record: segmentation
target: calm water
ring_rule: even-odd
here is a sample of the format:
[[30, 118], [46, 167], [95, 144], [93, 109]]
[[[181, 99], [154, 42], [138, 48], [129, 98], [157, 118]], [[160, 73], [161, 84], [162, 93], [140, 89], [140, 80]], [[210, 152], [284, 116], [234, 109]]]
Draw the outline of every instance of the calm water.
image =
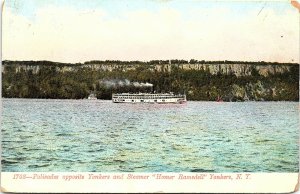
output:
[[182, 105], [134, 104], [115, 104], [110, 101], [68, 100], [7, 99], [3, 99], [2, 122], [2, 171], [57, 171], [138, 172], [177, 172], [181, 171], [190, 172], [298, 172], [298, 149], [299, 105], [295, 102], [244, 102], [228, 103], [206, 102], [192, 102]]

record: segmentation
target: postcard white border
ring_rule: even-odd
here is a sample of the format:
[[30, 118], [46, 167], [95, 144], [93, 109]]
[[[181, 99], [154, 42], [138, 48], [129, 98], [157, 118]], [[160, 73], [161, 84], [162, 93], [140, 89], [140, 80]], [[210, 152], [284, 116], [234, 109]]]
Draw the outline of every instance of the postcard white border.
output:
[[[210, 193], [287, 193], [298, 191], [299, 173], [183, 173], [120, 173], [80, 172], [18, 172], [1, 172], [1, 192], [17, 192], [40, 193], [44, 192], [51, 193], [63, 192], [82, 193], [100, 193], [98, 192], [113, 193], [125, 192], [136, 193], [144, 192], [151, 193], [163, 192], [172, 193], [197, 193], [201, 192]], [[196, 179], [183, 179], [183, 177], [193, 176]], [[90, 174], [93, 174], [94, 179], [90, 179]]]

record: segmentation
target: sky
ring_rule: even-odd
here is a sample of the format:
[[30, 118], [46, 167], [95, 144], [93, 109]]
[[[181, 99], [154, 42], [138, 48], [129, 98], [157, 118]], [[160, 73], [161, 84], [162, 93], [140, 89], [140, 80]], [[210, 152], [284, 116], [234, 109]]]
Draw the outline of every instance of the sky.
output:
[[141, 60], [139, 61], [178, 59], [253, 61], [284, 62], [292, 62], [299, 63], [299, 11], [291, 5], [290, 1], [286, 0], [278, 1], [209, 1], [194, 0], [5, 0], [2, 18], [2, 60], [45, 60], [74, 63], [95, 60]]

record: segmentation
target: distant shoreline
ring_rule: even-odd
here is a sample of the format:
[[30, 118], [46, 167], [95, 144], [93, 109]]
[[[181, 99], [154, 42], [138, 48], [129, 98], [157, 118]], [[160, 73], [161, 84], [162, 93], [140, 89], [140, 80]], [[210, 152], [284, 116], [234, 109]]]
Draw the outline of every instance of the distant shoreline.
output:
[[[21, 99], [28, 100], [26, 99], [33, 100], [79, 100], [77, 101], [83, 100], [92, 102], [95, 101], [111, 101], [111, 99], [102, 99], [90, 100], [86, 98], [80, 99], [68, 99], [50, 98], [16, 98], [2, 97], [0, 98], [2, 101], [2, 99], [6, 100], [7, 99], [12, 99], [23, 100]], [[190, 102], [207, 102], [226, 103], [249, 103], [254, 102], [252, 103], [259, 102], [300, 102], [298, 101], [286, 101], [282, 100], [274, 101], [227, 101], [219, 102], [211, 100], [212, 101], [206, 100], [188, 100], [187, 98], [187, 103]], [[149, 103], [142, 103], [145, 104], [151, 104]], [[137, 104], [141, 104], [139, 103], [134, 103]], [[131, 103], [127, 103], [125, 104], [129, 104]]]

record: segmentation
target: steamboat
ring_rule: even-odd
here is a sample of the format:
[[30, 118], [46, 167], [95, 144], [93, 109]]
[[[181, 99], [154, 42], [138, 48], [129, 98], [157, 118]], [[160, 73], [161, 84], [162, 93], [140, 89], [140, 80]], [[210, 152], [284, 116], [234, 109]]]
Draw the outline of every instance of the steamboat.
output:
[[97, 98], [95, 94], [93, 93], [89, 95], [88, 98], [90, 100], [97, 100]]
[[158, 103], [163, 104], [170, 103], [181, 104], [186, 102], [186, 95], [184, 94], [164, 93], [139, 93], [135, 94], [129, 93], [120, 93], [116, 94], [113, 94], [112, 97], [112, 102], [117, 103]]

